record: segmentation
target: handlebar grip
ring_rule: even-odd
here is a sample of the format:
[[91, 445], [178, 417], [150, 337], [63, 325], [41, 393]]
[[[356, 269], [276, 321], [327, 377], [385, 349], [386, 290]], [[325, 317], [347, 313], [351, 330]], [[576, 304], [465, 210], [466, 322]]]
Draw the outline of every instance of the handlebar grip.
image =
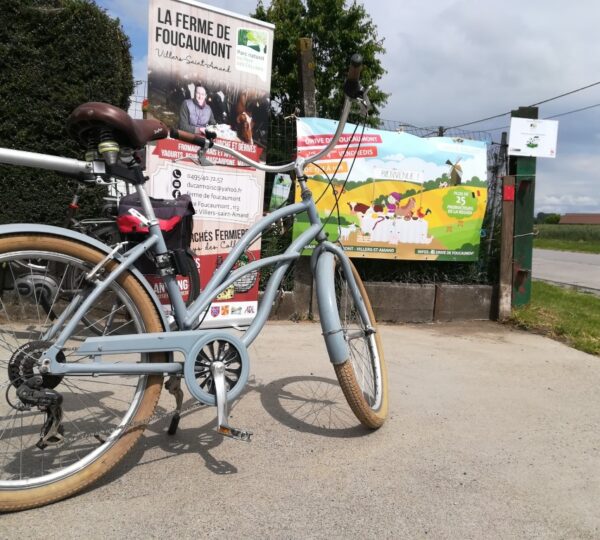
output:
[[170, 136], [175, 139], [176, 139], [196, 145], [201, 146], [199, 147], [204, 147], [206, 141], [204, 137], [184, 131], [172, 128], [170, 131]]
[[347, 96], [352, 99], [355, 99], [362, 96], [362, 88], [359, 82], [360, 75], [363, 64], [363, 59], [361, 55], [356, 52], [351, 58], [350, 66], [346, 80], [344, 84], [344, 91]]

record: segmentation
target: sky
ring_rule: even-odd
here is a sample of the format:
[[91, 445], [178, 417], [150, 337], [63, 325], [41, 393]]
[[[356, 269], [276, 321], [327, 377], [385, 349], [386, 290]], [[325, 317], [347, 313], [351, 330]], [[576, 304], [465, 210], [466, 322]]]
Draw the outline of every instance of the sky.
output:
[[[416, 126], [457, 126], [508, 112], [521, 106], [527, 106], [585, 87], [591, 87], [539, 105], [539, 118], [559, 115], [557, 158], [538, 158], [535, 192], [535, 212], [600, 212], [600, 55], [598, 51], [598, 22], [600, 18], [600, 3], [596, 0], [577, 0], [571, 3], [560, 0], [506, 0], [492, 3], [475, 0], [356, 0], [362, 4], [376, 26], [378, 38], [383, 38], [386, 52], [379, 57], [387, 73], [378, 83], [379, 88], [390, 94], [387, 105], [379, 112], [382, 119], [409, 123]], [[135, 79], [146, 81], [148, 0], [96, 0], [111, 16], [119, 18], [132, 43]], [[250, 14], [256, 8], [257, 0], [204, 0], [204, 4], [212, 5], [244, 15]], [[509, 115], [466, 126], [465, 130], [490, 130], [493, 141], [499, 142], [501, 133], [510, 123]]]

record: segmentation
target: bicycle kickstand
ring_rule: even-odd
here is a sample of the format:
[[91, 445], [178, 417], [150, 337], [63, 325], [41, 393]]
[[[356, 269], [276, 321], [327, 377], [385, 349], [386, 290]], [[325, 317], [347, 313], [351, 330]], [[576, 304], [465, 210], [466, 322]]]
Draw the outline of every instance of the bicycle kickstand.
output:
[[228, 417], [228, 406], [226, 394], [225, 377], [225, 364], [219, 360], [211, 363], [211, 370], [216, 392], [217, 418], [217, 431], [221, 434], [241, 441], [250, 442], [252, 434], [252, 432], [232, 427], [227, 423]]
[[184, 395], [181, 386], [181, 377], [174, 375], [172, 375], [165, 384], [165, 388], [175, 397], [176, 403], [176, 408], [171, 420], [167, 433], [173, 436], [176, 432], [179, 424], [182, 408]]

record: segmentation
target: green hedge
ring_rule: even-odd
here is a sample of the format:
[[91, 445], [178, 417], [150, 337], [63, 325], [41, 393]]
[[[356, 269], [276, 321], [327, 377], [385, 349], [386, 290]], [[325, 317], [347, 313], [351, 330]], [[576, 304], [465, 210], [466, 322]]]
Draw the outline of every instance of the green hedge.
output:
[[[66, 134], [65, 121], [75, 107], [87, 101], [104, 101], [127, 109], [133, 88], [130, 43], [117, 21], [110, 18], [104, 10], [87, 0], [20, 0], [16, 2], [0, 2], [0, 118], [0, 147], [72, 157], [82, 157], [82, 149]], [[0, 222], [42, 222], [61, 225], [75, 183], [55, 173], [22, 167], [0, 166]], [[90, 189], [82, 201], [82, 216], [98, 213], [100, 189]]]

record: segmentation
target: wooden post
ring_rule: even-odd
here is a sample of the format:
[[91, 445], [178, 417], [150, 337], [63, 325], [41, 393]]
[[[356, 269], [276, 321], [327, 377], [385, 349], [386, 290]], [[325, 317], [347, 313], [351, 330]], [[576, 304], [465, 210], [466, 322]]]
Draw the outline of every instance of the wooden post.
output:
[[[317, 113], [314, 71], [315, 66], [311, 38], [300, 38], [298, 42], [298, 62], [300, 85], [302, 100], [302, 114], [306, 117], [315, 117]], [[296, 264], [294, 272], [294, 301], [296, 314], [301, 318], [314, 318], [313, 299], [313, 278], [311, 270], [309, 257], [300, 257]]]
[[[515, 207], [513, 257], [513, 306], [519, 307], [529, 304], [531, 296], [531, 282], [533, 239], [534, 205], [536, 162], [536, 157], [529, 157], [511, 156], [509, 160], [509, 174], [515, 175]], [[534, 119], [538, 119], [538, 107], [521, 107], [517, 110], [511, 112], [511, 116]]]
[[298, 44], [298, 59], [300, 86], [300, 91], [302, 98], [302, 114], [306, 117], [317, 117], [316, 100], [315, 79], [314, 75], [315, 65], [311, 38], [300, 38]]
[[512, 308], [513, 266], [514, 215], [515, 195], [515, 180], [514, 176], [504, 176], [502, 186], [502, 222], [501, 239], [500, 272], [499, 311], [498, 316], [499, 320], [504, 320], [510, 317]]

